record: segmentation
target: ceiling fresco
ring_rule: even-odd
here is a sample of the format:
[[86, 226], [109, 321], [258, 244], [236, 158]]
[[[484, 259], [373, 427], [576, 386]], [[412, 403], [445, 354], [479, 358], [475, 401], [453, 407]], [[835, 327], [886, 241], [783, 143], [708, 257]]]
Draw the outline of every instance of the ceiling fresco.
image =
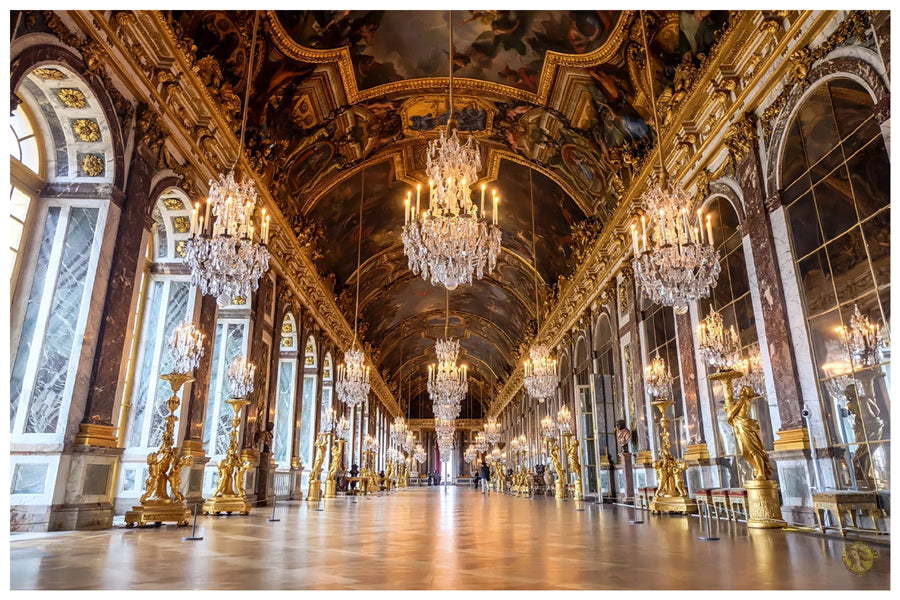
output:
[[[425, 150], [449, 119], [446, 11], [261, 11], [255, 65], [246, 69], [254, 19], [252, 11], [171, 11], [164, 14], [193, 59], [195, 70], [237, 133], [248, 78], [251, 84], [245, 153], [333, 290], [348, 319], [352, 322], [357, 275], [360, 282], [360, 330], [365, 341], [379, 348], [380, 369], [398, 394], [401, 380], [412, 379], [412, 394], [421, 394], [435, 339], [442, 334], [444, 292], [409, 271], [400, 240], [403, 198], [416, 182], [425, 183]], [[517, 352], [532, 330], [535, 311], [530, 177], [533, 181], [538, 295], [543, 306], [561, 278], [572, 273], [579, 244], [589, 244], [615, 210], [655, 137], [647, 73], [648, 57], [661, 120], [666, 120], [729, 17], [726, 11], [649, 11], [645, 14], [650, 56], [645, 58], [638, 12], [622, 11], [454, 11], [455, 66], [455, 115], [461, 130], [477, 139], [484, 167], [479, 176], [501, 195], [502, 252], [494, 273], [451, 294], [451, 333], [459, 338], [476, 388], [513, 370]], [[362, 267], [357, 274], [358, 214], [364, 178]]]
[[[351, 57], [357, 88], [362, 90], [407, 79], [447, 76], [449, 65], [448, 13], [444, 11], [346, 11], [277, 11], [277, 18], [291, 38], [304, 47], [320, 50], [347, 48]], [[603, 45], [621, 16], [620, 11], [459, 11], [454, 20], [454, 76], [502, 84], [536, 93], [546, 53], [550, 51], [565, 54], [587, 54]]]

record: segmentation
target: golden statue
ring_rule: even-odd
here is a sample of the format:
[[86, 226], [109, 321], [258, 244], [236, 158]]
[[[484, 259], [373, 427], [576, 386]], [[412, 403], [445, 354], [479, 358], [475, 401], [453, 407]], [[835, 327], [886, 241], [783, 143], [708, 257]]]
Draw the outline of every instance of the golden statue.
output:
[[310, 479], [319, 480], [324, 462], [327, 449], [327, 436], [320, 434], [317, 438], [315, 445], [315, 449], [314, 462], [312, 466]]
[[331, 448], [332, 455], [331, 462], [325, 484], [325, 498], [332, 498], [336, 497], [337, 483], [337, 473], [343, 464], [343, 451], [345, 440], [340, 439], [336, 439]]
[[751, 402], [756, 395], [750, 387], [745, 385], [741, 389], [737, 400], [730, 406], [726, 406], [726, 420], [733, 428], [735, 435], [739, 442], [742, 455], [752, 467], [757, 480], [767, 480], [771, 478], [773, 471], [766, 451], [760, 436], [760, 428], [757, 421], [750, 416]]
[[548, 439], [548, 444], [551, 460], [557, 476], [556, 479], [556, 483], [555, 496], [558, 498], [564, 498], [566, 495], [566, 474], [562, 462], [560, 454], [560, 446], [554, 441], [556, 440]]
[[676, 496], [684, 497], [688, 496], [686, 487], [684, 473], [687, 465], [682, 461], [676, 460], [672, 471], [672, 475], [674, 479], [674, 485]]
[[575, 500], [583, 500], [583, 487], [581, 477], [581, 466], [578, 456], [579, 442], [576, 435], [567, 432], [563, 434], [565, 442], [565, 449], [569, 462], [569, 467], [575, 475], [573, 498]]
[[387, 467], [385, 471], [384, 482], [385, 490], [390, 491], [393, 487], [393, 482], [394, 470], [393, 461], [389, 460], [387, 462]]
[[687, 493], [684, 483], [684, 470], [686, 466], [678, 459], [672, 455], [668, 429], [669, 421], [666, 415], [667, 409], [675, 403], [670, 400], [663, 398], [659, 398], [650, 404], [658, 408], [660, 414], [659, 425], [659, 437], [660, 441], [657, 453], [657, 458], [653, 465], [656, 474], [657, 490], [650, 504], [650, 511], [654, 513], [673, 513], [689, 514], [697, 511], [697, 504]]
[[249, 514], [251, 506], [246, 499], [244, 487], [244, 475], [250, 467], [250, 463], [240, 461], [238, 449], [238, 430], [241, 419], [240, 414], [242, 409], [251, 402], [239, 396], [225, 401], [233, 407], [234, 415], [231, 424], [230, 439], [225, 457], [218, 463], [218, 480], [216, 492], [203, 505], [203, 514], [217, 515], [223, 512], [227, 513], [238, 512], [243, 515]]

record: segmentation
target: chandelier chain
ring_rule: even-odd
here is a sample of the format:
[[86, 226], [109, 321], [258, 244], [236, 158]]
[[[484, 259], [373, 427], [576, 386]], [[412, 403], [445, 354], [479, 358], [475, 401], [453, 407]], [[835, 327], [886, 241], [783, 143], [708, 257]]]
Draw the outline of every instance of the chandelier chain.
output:
[[540, 328], [540, 312], [538, 290], [538, 275], [536, 265], [536, 245], [535, 222], [534, 209], [533, 186], [533, 171], [529, 165], [529, 185], [530, 197], [531, 217], [532, 239], [534, 292], [535, 296], [537, 326], [535, 334], [535, 338], [539, 334]]
[[358, 321], [359, 295], [359, 288], [361, 275], [360, 270], [361, 262], [361, 242], [362, 230], [363, 208], [365, 184], [365, 164], [362, 169], [360, 202], [359, 209], [358, 245], [356, 273], [355, 313], [354, 314], [354, 345], [357, 341]]
[[448, 134], [449, 132], [449, 123], [453, 120], [454, 116], [453, 80], [454, 53], [453, 34], [453, 23], [452, 10], [448, 10], [449, 28], [449, 105], [448, 128]]
[[661, 142], [661, 133], [656, 106], [653, 78], [650, 60], [649, 48], [647, 39], [644, 15], [644, 11], [639, 12], [641, 24], [646, 66], [646, 71], [650, 93], [652, 110], [656, 129], [658, 157], [660, 162], [661, 176], [664, 182], [665, 174], [665, 168], [663, 160]]
[[247, 65], [246, 72], [247, 81], [246, 81], [243, 113], [242, 117], [240, 139], [238, 153], [232, 166], [232, 170], [236, 167], [242, 155], [245, 137], [245, 132], [250, 94], [251, 92], [251, 77], [253, 69], [257, 35], [259, 16], [259, 11], [254, 11], [254, 21], [249, 58]]

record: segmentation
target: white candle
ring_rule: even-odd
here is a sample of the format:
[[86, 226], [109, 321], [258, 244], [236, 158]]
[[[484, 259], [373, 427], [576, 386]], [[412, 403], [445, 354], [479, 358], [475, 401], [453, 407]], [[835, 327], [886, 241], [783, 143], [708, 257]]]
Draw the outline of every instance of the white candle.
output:
[[498, 204], [499, 198], [495, 193], [493, 199], [494, 206], [493, 211], [493, 225], [498, 225]]
[[645, 252], [646, 250], [646, 239], [645, 222], [645, 218], [642, 214], [641, 219], [641, 232], [642, 248]]
[[702, 229], [703, 223], [702, 214], [702, 210], [698, 209], [697, 213], [698, 217], [698, 243], [701, 244], [703, 243], [703, 234]]
[[419, 203], [421, 187], [421, 184], [417, 184], [416, 189], [417, 193], [417, 197], [416, 202], [417, 200], [417, 206]]
[[486, 184], [483, 183], [481, 187], [481, 197], [480, 201], [481, 215], [482, 218], [485, 218], [484, 207], [484, 197], [486, 188]]
[[713, 246], [713, 237], [711, 223], [711, 215], [707, 214], [706, 218], [706, 222], [708, 238], [708, 243]]
[[408, 197], [404, 202], [405, 207], [404, 208], [405, 220], [405, 224], [408, 224], [409, 220], [410, 208], [410, 201]]
[[664, 214], [662, 209], [660, 209], [659, 214], [659, 226], [662, 244], [665, 245], [666, 243], [665, 225], [664, 218]]
[[636, 227], [633, 223], [631, 226], [631, 230], [633, 243], [633, 247], [634, 255], [637, 256], [638, 254], [637, 238]]
[[266, 220], [266, 230], [265, 243], [268, 244], [270, 229], [270, 215], [267, 215]]
[[210, 214], [211, 204], [209, 200], [209, 198], [207, 201], [205, 213], [205, 222], [208, 223], [210, 222]]

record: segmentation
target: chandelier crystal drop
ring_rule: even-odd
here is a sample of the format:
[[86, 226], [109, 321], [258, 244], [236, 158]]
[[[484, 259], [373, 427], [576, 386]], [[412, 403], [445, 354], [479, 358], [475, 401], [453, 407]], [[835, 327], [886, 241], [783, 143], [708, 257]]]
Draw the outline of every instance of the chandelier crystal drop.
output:
[[268, 269], [270, 253], [267, 248], [269, 218], [263, 213], [260, 235], [261, 243], [253, 241], [254, 229], [252, 218], [257, 200], [257, 192], [253, 181], [248, 178], [241, 184], [236, 183], [233, 169], [217, 181], [209, 180], [210, 190], [204, 217], [199, 215], [199, 205], [194, 208], [191, 224], [191, 236], [185, 247], [185, 260], [191, 271], [191, 283], [198, 286], [203, 294], [216, 297], [220, 304], [228, 305], [234, 297], [249, 297], [258, 287], [259, 279]]
[[189, 373], [198, 367], [200, 359], [204, 355], [203, 342], [206, 336], [191, 323], [182, 321], [169, 338], [168, 345], [174, 373]]
[[501, 435], [501, 426], [495, 417], [488, 417], [484, 426], [487, 442], [494, 444], [500, 441]]
[[401, 442], [405, 442], [406, 436], [408, 429], [405, 419], [401, 416], [396, 416], [390, 427], [390, 437], [392, 442], [399, 445]]
[[698, 227], [690, 227], [688, 216], [693, 201], [680, 184], [669, 186], [663, 181], [651, 188], [643, 197], [643, 207], [650, 220], [641, 217], [641, 233], [639, 237], [636, 226], [632, 224], [632, 239], [635, 258], [633, 264], [635, 276], [647, 297], [654, 303], [673, 307], [680, 315], [687, 311], [689, 303], [708, 296], [716, 283], [720, 272], [719, 253], [712, 244], [712, 228], [707, 214], [705, 236], [702, 224], [702, 213], [698, 214]]
[[474, 437], [474, 444], [475, 448], [478, 452], [483, 453], [488, 449], [488, 444], [485, 432], [477, 432]]
[[709, 365], [723, 371], [737, 369], [740, 358], [740, 339], [733, 325], [726, 331], [721, 314], [712, 309], [705, 319], [698, 325], [698, 343], [701, 354]]
[[350, 407], [356, 406], [366, 401], [370, 390], [369, 367], [365, 365], [365, 357], [362, 351], [356, 348], [352, 348], [344, 354], [344, 363], [338, 366], [336, 388], [338, 398]]
[[857, 305], [854, 305], [854, 311], [850, 319], [850, 328], [839, 327], [838, 331], [843, 337], [850, 359], [855, 367], [863, 368], [879, 364], [883, 359], [883, 353], [888, 347], [888, 339], [883, 328], [877, 324], [871, 323], [868, 316], [861, 313]]
[[524, 362], [524, 384], [529, 394], [541, 403], [552, 396], [556, 390], [557, 382], [557, 360], [550, 358], [550, 350], [546, 345], [538, 344], [531, 348], [529, 354], [530, 358]]
[[243, 356], [237, 356], [230, 365], [226, 376], [233, 397], [240, 398], [245, 397], [253, 391], [254, 387], [254, 378], [257, 366], [252, 363], [247, 362]]

